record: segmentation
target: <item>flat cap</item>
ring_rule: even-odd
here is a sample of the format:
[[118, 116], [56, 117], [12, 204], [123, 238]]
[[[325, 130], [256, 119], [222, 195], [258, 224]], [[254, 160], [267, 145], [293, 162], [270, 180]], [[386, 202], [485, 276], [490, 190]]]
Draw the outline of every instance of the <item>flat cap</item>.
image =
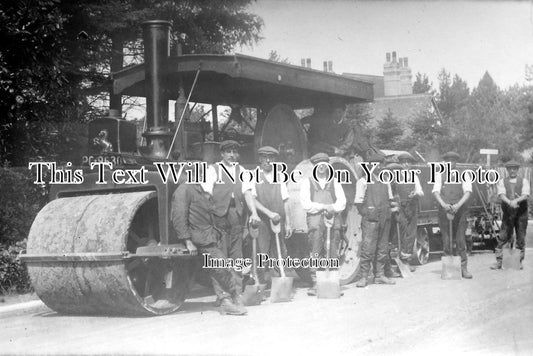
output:
[[398, 155], [398, 160], [408, 160], [412, 162], [414, 162], [416, 161], [412, 155], [406, 152], [405, 152]]
[[507, 168], [516, 167], [520, 167], [520, 163], [514, 160], [511, 160], [507, 162], [506, 161], [505, 166]]
[[321, 152], [314, 155], [310, 158], [311, 163], [316, 164], [320, 162], [329, 162], [329, 156], [325, 153], [324, 153]]
[[237, 141], [231, 140], [225, 140], [220, 143], [220, 150], [223, 151], [233, 148], [240, 148], [241, 146]]
[[257, 153], [263, 155], [279, 155], [279, 151], [274, 148], [270, 146], [263, 146], [258, 149]]
[[460, 155], [457, 153], [453, 151], [449, 151], [442, 155], [442, 158], [445, 159], [449, 159], [458, 160], [460, 159]]

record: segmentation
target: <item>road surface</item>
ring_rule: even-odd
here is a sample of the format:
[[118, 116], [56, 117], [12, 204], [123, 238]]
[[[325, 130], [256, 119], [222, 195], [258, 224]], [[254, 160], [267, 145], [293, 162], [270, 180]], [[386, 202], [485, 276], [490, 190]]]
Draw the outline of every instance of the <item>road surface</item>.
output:
[[468, 260], [474, 280], [444, 281], [440, 279], [441, 264], [439, 255], [434, 255], [428, 264], [418, 268], [412, 279], [398, 279], [395, 286], [370, 285], [362, 289], [349, 285], [344, 291], [344, 296], [337, 300], [320, 300], [306, 296], [306, 289], [298, 289], [293, 302], [273, 304], [266, 302], [260, 306], [250, 307], [248, 316], [221, 316], [213, 306], [214, 297], [210, 296], [187, 301], [180, 312], [168, 316], [144, 318], [108, 317], [87, 317], [59, 315], [43, 306], [36, 309], [0, 314], [0, 354], [103, 354], [174, 355], [178, 354], [281, 355], [293, 354], [354, 355], [449, 355], [460, 353], [479, 355], [533, 355], [533, 250], [528, 249], [523, 271], [492, 271], [487, 267], [495, 260], [491, 252], [477, 253]]

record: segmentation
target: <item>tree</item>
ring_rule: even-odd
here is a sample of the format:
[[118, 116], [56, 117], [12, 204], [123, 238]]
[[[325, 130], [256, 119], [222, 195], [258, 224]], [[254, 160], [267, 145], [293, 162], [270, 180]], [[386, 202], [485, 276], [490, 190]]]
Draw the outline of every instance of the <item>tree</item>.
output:
[[419, 71], [414, 78], [416, 78], [414, 83], [413, 84], [413, 94], [419, 94], [428, 93], [432, 92], [432, 83], [429, 82], [429, 79], [426, 74], [422, 75]]
[[[14, 165], [25, 165], [28, 160], [43, 157], [52, 158], [58, 148], [70, 138], [70, 133], [63, 130], [68, 122], [84, 122], [101, 113], [101, 109], [95, 105], [97, 95], [106, 99], [110, 88], [109, 72], [112, 58], [125, 54], [124, 63], [132, 63], [142, 60], [140, 48], [140, 23], [149, 19], [163, 19], [173, 22], [172, 39], [183, 38], [182, 45], [185, 52], [194, 53], [208, 52], [215, 53], [227, 53], [236, 46], [251, 45], [260, 39], [262, 19], [245, 11], [251, 0], [232, 0], [220, 2], [214, 0], [194, 1], [150, 1], [116, 0], [104, 2], [95, 0], [70, 1], [48, 0], [38, 0], [31, 2], [5, 1], [0, 12], [0, 36], [2, 43], [0, 50], [0, 110], [1, 114], [0, 137], [0, 161]], [[188, 35], [180, 37], [183, 32]]]
[[454, 112], [461, 109], [465, 105], [470, 93], [470, 91], [465, 81], [456, 74], [451, 81], [451, 75], [444, 69], [442, 69], [438, 76], [439, 80], [438, 107], [444, 119], [451, 118], [454, 114]]
[[277, 51], [271, 50], [268, 56], [268, 60], [270, 61], [283, 63], [287, 64], [291, 64], [291, 62], [289, 62], [289, 58], [285, 57], [286, 58], [281, 58]]
[[404, 131], [400, 120], [395, 117], [390, 109], [388, 111], [382, 119], [378, 121], [375, 135], [376, 137], [376, 144], [379, 148], [388, 149], [403, 149], [401, 139]]

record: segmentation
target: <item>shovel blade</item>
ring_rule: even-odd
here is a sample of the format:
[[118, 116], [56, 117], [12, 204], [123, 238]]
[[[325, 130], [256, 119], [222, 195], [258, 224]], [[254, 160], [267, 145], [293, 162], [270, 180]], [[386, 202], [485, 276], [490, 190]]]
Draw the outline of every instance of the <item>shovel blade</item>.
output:
[[459, 256], [444, 256], [441, 259], [442, 265], [441, 279], [446, 280], [461, 280], [462, 278], [461, 265], [461, 261]]
[[293, 277], [273, 277], [271, 285], [271, 294], [270, 299], [272, 303], [283, 302], [287, 302], [292, 299], [293, 291]]
[[340, 276], [339, 271], [316, 271], [317, 283], [317, 297], [321, 299], [336, 299], [340, 298], [341, 294], [340, 285]]
[[243, 303], [247, 306], [251, 306], [260, 305], [264, 299], [265, 295], [266, 285], [264, 284], [255, 284], [253, 285], [247, 285], [242, 295]]
[[516, 249], [506, 248], [504, 250], [503, 248], [502, 265], [502, 269], [511, 269], [520, 270], [520, 251]]
[[399, 258], [394, 258], [395, 261], [398, 267], [403, 278], [410, 278], [413, 276], [411, 271], [410, 270], [409, 266], [408, 266]]

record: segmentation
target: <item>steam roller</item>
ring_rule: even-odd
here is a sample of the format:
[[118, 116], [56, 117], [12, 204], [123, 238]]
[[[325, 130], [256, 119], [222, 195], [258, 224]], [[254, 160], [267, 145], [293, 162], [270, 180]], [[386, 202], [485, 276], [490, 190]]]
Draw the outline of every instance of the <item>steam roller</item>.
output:
[[37, 294], [46, 305], [57, 312], [69, 314], [84, 314], [159, 315], [173, 312], [178, 309], [185, 299], [192, 273], [190, 259], [186, 258], [187, 250], [179, 245], [159, 245], [156, 191], [140, 191], [111, 194], [66, 197], [53, 200], [41, 210], [34, 221], [29, 234], [27, 252], [24, 257], [32, 283]]

